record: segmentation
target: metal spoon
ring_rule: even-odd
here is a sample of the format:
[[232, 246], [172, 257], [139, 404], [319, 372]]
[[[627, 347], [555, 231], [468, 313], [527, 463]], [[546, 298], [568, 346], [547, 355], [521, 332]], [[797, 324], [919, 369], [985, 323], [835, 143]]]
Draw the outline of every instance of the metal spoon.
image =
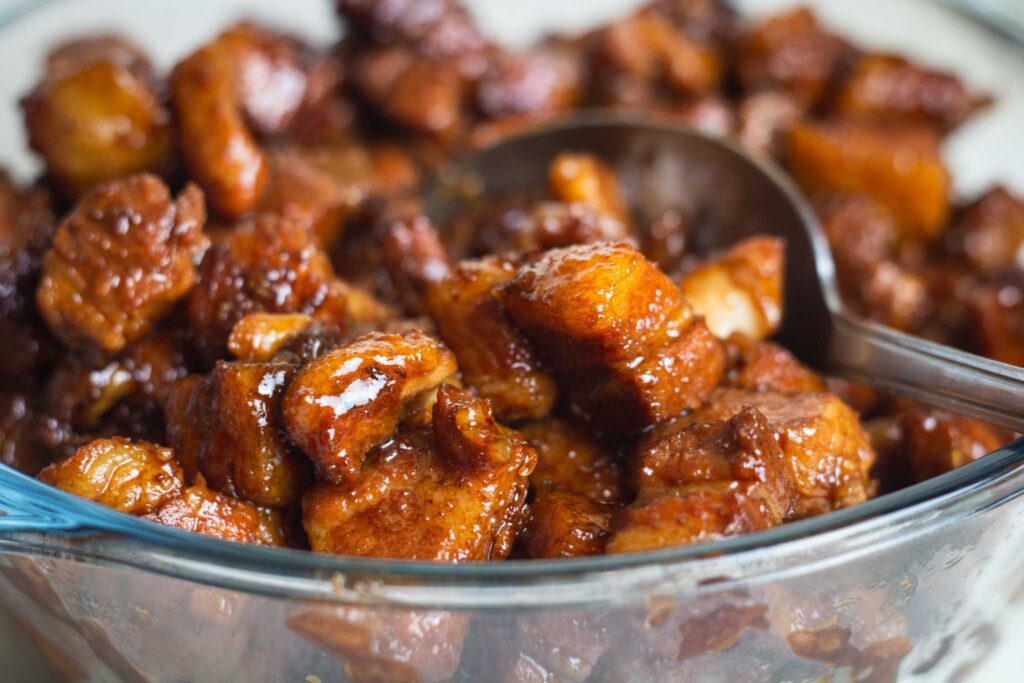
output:
[[920, 339], [865, 320], [845, 308], [838, 293], [833, 258], [816, 217], [790, 179], [773, 164], [753, 158], [734, 144], [690, 130], [632, 115], [589, 113], [506, 139], [454, 163], [425, 189], [426, 211], [438, 221], [447, 221], [466, 206], [452, 188], [471, 178], [486, 198], [532, 193], [546, 181], [548, 165], [560, 151], [588, 152], [608, 161], [619, 171], [631, 207], [639, 219], [652, 218], [671, 208], [700, 213], [703, 219], [695, 245], [699, 252], [724, 247], [755, 234], [772, 234], [787, 239], [785, 318], [777, 339], [812, 368], [898, 393], [920, 401], [1024, 432], [1024, 370]]

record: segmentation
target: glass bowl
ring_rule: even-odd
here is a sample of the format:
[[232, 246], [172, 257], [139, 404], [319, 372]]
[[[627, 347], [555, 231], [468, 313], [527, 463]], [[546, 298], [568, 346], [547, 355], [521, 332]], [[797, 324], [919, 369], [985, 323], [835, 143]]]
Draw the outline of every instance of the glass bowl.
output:
[[[852, 508], [742, 537], [645, 553], [573, 560], [450, 565], [336, 557], [227, 543], [160, 526], [91, 504], [0, 466], [0, 625], [6, 632], [0, 660], [5, 681], [75, 680], [118, 681], [425, 681], [703, 681], [908, 680], [1012, 680], [1021, 656], [1014, 642], [1024, 615], [1024, 467], [1024, 440], [957, 470]], [[958, 134], [947, 150], [960, 192], [974, 193], [997, 180], [1024, 191], [1024, 130], [1024, 57], [991, 32], [931, 3], [833, 0], [814, 4], [829, 23], [867, 45], [888, 47], [952, 70], [999, 96], [999, 105]], [[99, 28], [131, 32], [163, 68], [234, 18], [252, 14], [326, 42], [336, 31], [326, 0], [290, 2], [67, 0], [46, 2], [0, 17], [0, 161], [25, 176], [33, 173], [13, 103], [32, 84], [46, 47], [62, 37]], [[492, 33], [510, 42], [527, 42], [543, 30], [578, 28], [616, 16], [635, 3], [619, 1], [486, 3], [469, 2]], [[745, 11], [776, 10], [783, 2], [746, 0], [737, 4]]]

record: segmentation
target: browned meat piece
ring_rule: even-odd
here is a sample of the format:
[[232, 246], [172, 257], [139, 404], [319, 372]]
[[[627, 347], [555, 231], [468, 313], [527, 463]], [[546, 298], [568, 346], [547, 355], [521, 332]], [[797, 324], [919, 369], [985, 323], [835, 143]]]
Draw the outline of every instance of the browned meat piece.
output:
[[28, 306], [41, 265], [41, 261], [55, 230], [54, 219], [47, 194], [40, 190], [22, 190], [7, 175], [4, 171], [0, 170], [0, 320], [22, 313]]
[[410, 50], [396, 47], [374, 49], [363, 55], [355, 67], [354, 82], [368, 102], [388, 121], [410, 131], [444, 138], [452, 135], [462, 126], [467, 85], [454, 61], [427, 62]]
[[69, 197], [77, 197], [96, 184], [135, 173], [168, 171], [172, 157], [170, 113], [164, 105], [150, 63], [139, 47], [122, 37], [110, 35], [99, 35], [62, 44], [48, 56], [43, 80], [21, 101], [30, 147], [44, 158], [47, 173]]
[[569, 153], [563, 153], [554, 159], [549, 168], [549, 183], [552, 195], [556, 200], [568, 204], [584, 204], [603, 214], [611, 216], [624, 223], [629, 223], [628, 208], [615, 172], [609, 165], [597, 158], [589, 155]]
[[313, 461], [322, 477], [335, 485], [360, 479], [364, 460], [371, 448], [392, 435], [407, 408], [419, 394], [431, 391], [457, 370], [453, 354], [435, 340], [415, 331], [406, 335], [370, 333], [326, 354], [301, 370], [289, 386], [282, 402], [282, 414], [289, 436]]
[[849, 193], [828, 195], [816, 197], [815, 208], [832, 249], [841, 279], [861, 279], [879, 262], [890, 260], [895, 257], [899, 236], [899, 231], [890, 212], [866, 194]]
[[617, 507], [599, 502], [592, 498], [567, 490], [555, 490], [540, 495], [530, 506], [524, 528], [518, 539], [524, 557], [532, 559], [564, 558], [603, 554]]
[[768, 341], [757, 341], [735, 333], [727, 340], [726, 349], [729, 360], [724, 383], [736, 387], [758, 391], [803, 392], [809, 391], [817, 392], [826, 391], [825, 381], [814, 371], [800, 362], [787, 349]]
[[648, 436], [638, 445], [640, 482], [637, 500], [624, 511], [608, 543], [608, 552], [632, 552], [705, 541], [772, 527], [784, 521], [794, 501], [794, 493], [785, 457], [767, 420], [758, 410], [746, 408], [729, 419], [693, 423], [679, 431]]
[[300, 313], [325, 318], [343, 326], [378, 315], [389, 314], [367, 295], [334, 279], [333, 269], [327, 257], [316, 245], [303, 221], [291, 215], [281, 216], [261, 214], [239, 225], [231, 235], [208, 251], [199, 269], [199, 281], [188, 299], [189, 322], [198, 344], [208, 361], [222, 357], [231, 331], [235, 324], [248, 314], [258, 312], [283, 313]]
[[779, 445], [773, 428], [762, 413], [752, 408], [745, 408], [730, 418], [692, 423], [678, 431], [655, 432], [642, 439], [638, 446], [638, 499], [643, 500], [689, 489], [702, 484], [718, 482], [738, 482], [746, 495], [759, 501], [776, 525], [786, 517], [795, 499], [793, 485], [785, 454]]
[[138, 407], [158, 406], [164, 401], [173, 383], [187, 374], [188, 370], [182, 342], [170, 333], [158, 332], [149, 335], [128, 347], [110, 360], [92, 363], [78, 356], [67, 356], [58, 363], [48, 381], [45, 393], [48, 413], [82, 432], [94, 431], [106, 415], [122, 402]]
[[172, 498], [155, 511], [144, 516], [145, 518], [167, 526], [231, 541], [263, 545], [287, 546], [289, 537], [283, 514], [277, 511], [263, 509], [254, 505], [208, 489], [200, 476], [193, 485], [183, 490], [180, 495]]
[[864, 316], [902, 330], [917, 330], [931, 311], [928, 285], [920, 275], [906, 268], [896, 260], [899, 232], [890, 213], [865, 194], [840, 194], [821, 198], [816, 204], [823, 228], [832, 248], [841, 291], [848, 304]]
[[955, 75], [943, 72], [927, 69], [898, 56], [885, 54], [869, 54], [862, 57], [840, 89], [831, 108], [832, 112], [839, 117], [887, 124], [900, 123], [930, 125], [944, 132], [954, 129], [991, 102], [991, 98], [974, 96]]
[[549, 46], [542, 47], [518, 54], [505, 54], [493, 63], [477, 84], [476, 97], [477, 105], [483, 115], [494, 118], [529, 115], [534, 116], [550, 115], [574, 106], [581, 96], [580, 89], [582, 65], [574, 52]]
[[737, 332], [755, 339], [764, 338], [774, 333], [781, 324], [785, 267], [785, 245], [782, 239], [767, 237], [755, 237], [740, 242], [718, 257], [703, 263], [687, 274], [681, 281], [682, 294], [698, 315], [702, 315], [711, 332], [723, 339]]
[[489, 399], [499, 420], [514, 422], [545, 417], [551, 410], [557, 397], [557, 385], [538, 360], [530, 344], [507, 316], [503, 306], [495, 296], [495, 290], [515, 277], [517, 266], [510, 258], [490, 257], [474, 261], [464, 261], [455, 266], [448, 277], [430, 286], [427, 291], [427, 307], [437, 326], [440, 335], [454, 352], [464, 379], [481, 397]]
[[770, 17], [754, 26], [739, 39], [736, 47], [737, 73], [741, 84], [747, 92], [770, 89], [781, 90], [791, 94], [807, 105], [815, 104], [826, 94], [832, 80], [843, 71], [853, 56], [853, 50], [844, 40], [824, 29], [810, 9], [799, 8]]
[[557, 490], [571, 491], [603, 503], [625, 503], [630, 495], [626, 472], [620, 460], [607, 451], [586, 432], [559, 418], [552, 418], [521, 427], [521, 433], [536, 448], [538, 456], [537, 465], [530, 479], [531, 487], [540, 494]]
[[309, 327], [313, 320], [308, 314], [284, 314], [254, 313], [241, 318], [233, 327], [228, 340], [228, 348], [237, 359], [249, 361], [268, 361], [283, 347]]
[[372, 451], [366, 458], [360, 479], [337, 485], [319, 484], [303, 498], [303, 522], [314, 552], [453, 562], [504, 558], [508, 553], [523, 511], [529, 475], [536, 462], [536, 452], [518, 434], [495, 423], [487, 403], [447, 385], [442, 385], [434, 408], [433, 429], [404, 430]]
[[17, 393], [2, 393], [0, 397], [0, 462], [34, 477], [43, 467], [63, 457], [72, 455], [79, 442], [78, 437], [72, 433], [67, 425], [39, 411], [31, 396]]
[[417, 212], [386, 221], [376, 227], [382, 234], [382, 248], [383, 264], [405, 311], [411, 315], [420, 315], [427, 312], [426, 298], [432, 284], [443, 280], [449, 273], [448, 257], [442, 239], [428, 217]]
[[862, 502], [872, 494], [874, 485], [868, 474], [875, 459], [875, 454], [855, 412], [833, 394], [813, 392], [788, 393], [773, 391], [755, 392], [733, 388], [721, 388], [713, 392], [705, 406], [691, 414], [664, 425], [655, 432], [663, 437], [690, 424], [731, 418], [749, 407], [757, 410], [767, 418], [783, 450], [797, 496], [790, 518], [801, 518]]
[[501, 290], [500, 297], [514, 320], [564, 379], [576, 408], [597, 428], [608, 433], [634, 432], [701, 404], [724, 373], [724, 352], [719, 341], [695, 318], [673, 282], [630, 245], [602, 243], [551, 250], [523, 269]]
[[972, 293], [967, 305], [970, 323], [970, 346], [976, 353], [995, 360], [1024, 367], [1024, 346], [1021, 342], [1024, 337], [1024, 293], [1018, 285], [1010, 284], [1003, 285], [995, 284], [977, 288]]
[[96, 347], [111, 354], [146, 334], [191, 288], [196, 278], [195, 262], [209, 242], [203, 233], [205, 210], [201, 192], [191, 184], [173, 201], [165, 185], [154, 176], [144, 175], [104, 183], [89, 192], [62, 223], [45, 258], [37, 299], [39, 310], [54, 333], [65, 342], [79, 348]]
[[1024, 199], [1019, 198], [1003, 187], [996, 187], [989, 191], [965, 208], [953, 227], [951, 237], [953, 251], [964, 258], [970, 267], [985, 274], [998, 274], [1003, 272], [1024, 270]]
[[525, 209], [519, 206], [499, 208], [483, 219], [476, 235], [477, 251], [483, 254], [501, 254], [511, 252], [527, 252], [604, 241], [624, 240], [630, 238], [630, 230], [626, 223], [587, 204], [576, 203], [572, 204], [544, 201]]
[[316, 146], [288, 145], [272, 148], [267, 153], [269, 172], [267, 185], [256, 206], [257, 211], [302, 218], [320, 246], [327, 249], [337, 240], [347, 221], [352, 217], [373, 187], [375, 181], [373, 160], [368, 149], [358, 144], [333, 142]]
[[921, 408], [903, 414], [900, 419], [902, 434], [901, 455], [910, 461], [916, 479], [920, 481], [940, 475], [973, 461], [997, 449], [1010, 441], [1012, 437], [1006, 431], [982, 421], [938, 410]]
[[599, 104], [635, 106], [647, 103], [659, 95], [659, 90], [665, 89], [677, 97], [705, 95], [716, 90], [722, 81], [724, 71], [721, 54], [715, 46], [689, 36], [674, 25], [670, 17], [652, 7], [611, 24], [597, 33], [593, 49], [591, 71]]
[[295, 367], [288, 364], [267, 362], [226, 362], [220, 361], [210, 374], [178, 391], [191, 391], [186, 405], [184, 396], [176, 396], [171, 400], [176, 404], [167, 412], [168, 430], [172, 446], [184, 463], [194, 464], [212, 489], [265, 507], [284, 508], [294, 504], [312, 478], [309, 462], [291, 446], [280, 423], [280, 404], [287, 385], [295, 373]]
[[743, 147], [762, 157], [769, 158], [780, 156], [783, 150], [784, 139], [789, 130], [805, 116], [806, 106], [794, 95], [784, 91], [766, 90], [747, 95], [739, 104], [737, 116], [737, 137]]
[[705, 542], [770, 528], [774, 521], [759, 501], [735, 490], [732, 482], [717, 482], [697, 487], [683, 495], [669, 495], [636, 502], [624, 510], [606, 546], [606, 552], [610, 554], [651, 550], [664, 547]]
[[304, 101], [306, 82], [297, 45], [289, 38], [249, 23], [241, 23], [232, 27], [179, 63], [171, 75], [171, 86], [181, 151], [190, 174], [203, 189], [213, 210], [228, 218], [236, 218], [256, 206], [268, 180], [268, 160], [256, 136], [284, 131]]
[[126, 439], [114, 437], [94, 441], [79, 449], [70, 459], [46, 467], [38, 476], [40, 480], [62, 490], [129, 514], [144, 515], [155, 511], [182, 494], [184, 487], [183, 474], [170, 449], [143, 442], [134, 443]]
[[396, 44], [408, 47], [420, 55], [432, 59], [458, 59], [466, 73], [479, 72], [491, 47], [460, 0], [340, 0], [338, 4], [339, 12], [360, 38], [387, 45]]
[[946, 223], [949, 213], [950, 179], [941, 159], [937, 137], [925, 128], [888, 128], [848, 123], [802, 123], [793, 128], [787, 136], [788, 166], [807, 192], [850, 192], [867, 194], [892, 214], [903, 237], [925, 241], [935, 237]]

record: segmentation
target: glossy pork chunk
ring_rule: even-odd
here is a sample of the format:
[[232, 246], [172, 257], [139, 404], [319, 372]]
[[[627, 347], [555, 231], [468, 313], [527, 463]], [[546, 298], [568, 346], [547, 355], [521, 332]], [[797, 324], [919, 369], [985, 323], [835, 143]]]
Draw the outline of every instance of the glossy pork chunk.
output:
[[524, 268], [502, 289], [501, 300], [513, 318], [568, 386], [573, 404], [596, 428], [608, 433], [631, 433], [685, 410], [699, 406], [722, 377], [725, 363], [723, 347], [687, 304], [677, 285], [633, 247], [623, 244], [599, 244], [551, 250]]
[[41, 480], [61, 489], [121, 511], [185, 530], [230, 540], [271, 545], [284, 545], [283, 522], [276, 514], [206, 488], [201, 479], [191, 486], [185, 486], [182, 473], [171, 450], [143, 442], [134, 443], [116, 437], [96, 441], [78, 450], [76, 454], [64, 462], [47, 467], [39, 476]]
[[[1024, 364], [1024, 201], [1009, 188], [994, 188], [959, 206], [942, 155], [945, 140], [991, 101], [952, 74], [853, 45], [805, 8], [743, 22], [726, 0], [655, 0], [582, 35], [557, 35], [515, 51], [490, 39], [459, 0], [340, 0], [344, 39], [326, 47], [247, 20], [224, 28], [162, 72], [131, 39], [110, 35], [84, 36], [56, 46], [22, 105], [28, 142], [44, 172], [29, 185], [0, 172], [0, 335], [8, 342], [0, 369], [0, 460], [83, 497], [166, 525], [237, 541], [307, 548], [323, 553], [451, 562], [573, 558], [714, 541], [842, 508], [969, 463], [1013, 438], [994, 427], [819, 375], [771, 338], [796, 311], [785, 310], [786, 243], [758, 234], [713, 254], [701, 249], [713, 224], [699, 202], [683, 201], [653, 217], [637, 211], [636, 178], [576, 148], [554, 149], [547, 173], [523, 196], [494, 196], [469, 182], [451, 188], [466, 210], [448, 220], [429, 216], [414, 188], [453, 156], [582, 108], [608, 107], [727, 136], [786, 167], [809, 197], [834, 253], [841, 292], [851, 309], [869, 319], [1012, 363]], [[457, 670], [469, 620], [426, 613], [399, 618], [347, 608], [317, 608], [293, 615], [291, 628], [344, 660], [353, 680], [449, 680]], [[489, 664], [485, 679], [583, 681], [599, 668], [612, 632], [596, 618], [540, 624], [523, 619], [512, 634], [521, 657]], [[701, 633], [684, 631], [684, 652], [701, 652]]]
[[195, 262], [209, 243], [203, 232], [205, 217], [203, 195], [191, 185], [174, 202], [163, 182], [152, 176], [144, 175], [111, 181], [91, 191], [63, 221], [44, 260], [37, 298], [39, 311], [56, 335], [72, 348], [96, 348], [104, 352], [117, 352], [149, 331], [191, 288], [196, 279]]
[[368, 454], [363, 465], [363, 475], [357, 483], [318, 484], [303, 499], [303, 520], [313, 551], [352, 555], [450, 561], [501, 559], [507, 556], [521, 522], [529, 475], [536, 463], [536, 452], [520, 435], [496, 423], [487, 403], [449, 385], [441, 385], [433, 412], [433, 427], [400, 432]]

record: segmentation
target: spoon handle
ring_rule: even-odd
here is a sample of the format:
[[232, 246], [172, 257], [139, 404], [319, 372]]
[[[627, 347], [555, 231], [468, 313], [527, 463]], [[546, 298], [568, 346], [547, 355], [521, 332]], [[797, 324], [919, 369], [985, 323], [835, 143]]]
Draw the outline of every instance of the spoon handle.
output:
[[902, 333], [886, 327], [844, 314], [834, 315], [834, 328], [829, 347], [830, 369], [851, 380], [859, 381], [904, 395], [930, 405], [964, 414], [1024, 433], [1024, 369], [984, 358]]

